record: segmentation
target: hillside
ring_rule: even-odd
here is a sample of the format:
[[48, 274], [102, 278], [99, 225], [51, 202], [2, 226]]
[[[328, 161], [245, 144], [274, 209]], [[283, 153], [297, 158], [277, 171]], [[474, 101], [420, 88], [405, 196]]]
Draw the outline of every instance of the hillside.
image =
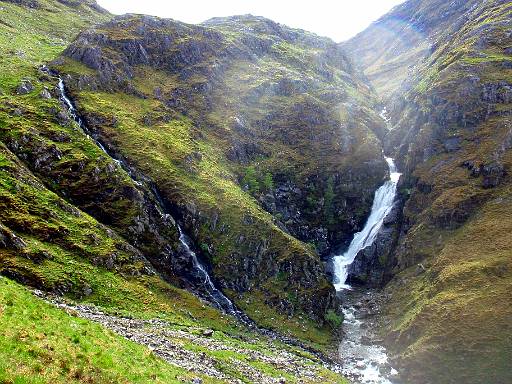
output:
[[383, 292], [388, 300], [383, 312], [382, 333], [401, 368], [405, 382], [424, 383], [506, 383], [512, 379], [509, 367], [512, 356], [510, 289], [512, 285], [511, 200], [511, 182], [510, 177], [512, 132], [510, 122], [512, 80], [511, 23], [512, 4], [507, 1], [448, 1], [406, 1], [343, 46], [369, 77], [387, 106], [391, 130], [385, 139], [387, 153], [394, 154], [405, 176], [400, 189], [402, 205], [393, 262], [388, 273], [395, 275]]
[[[0, 329], [0, 383], [78, 382], [344, 383], [339, 371], [359, 383], [445, 383], [512, 383], [512, 237], [512, 125], [512, 2], [503, 0], [467, 1], [407, 0], [344, 44], [250, 14], [210, 19], [198, 25], [138, 14], [112, 15], [91, 0], [0, 0]], [[333, 273], [339, 286], [356, 285], [354, 291], [334, 291]], [[344, 255], [357, 258], [348, 265]]]
[[167, 206], [213, 267], [213, 274], [229, 295], [254, 319], [268, 322], [268, 305], [289, 316], [304, 314], [321, 324], [325, 313], [335, 306], [334, 291], [326, 276], [318, 253], [344, 241], [362, 224], [370, 206], [374, 191], [386, 173], [377, 136], [382, 128], [382, 122], [374, 112], [370, 90], [352, 69], [341, 50], [330, 40], [284, 27], [265, 19], [247, 16], [211, 20], [201, 27], [147, 16], [126, 15], [83, 32], [51, 66], [62, 75], [71, 95], [93, 136], [115, 155], [152, 180]]
[[[156, 158], [150, 167], [134, 156], [133, 163], [140, 161], [136, 176], [108, 154], [73, 121], [59, 92], [57, 75], [41, 65], [55, 61], [78, 33], [113, 17], [92, 1], [0, 1], [0, 140], [0, 274], [9, 278], [1, 280], [0, 320], [9, 326], [1, 336], [6, 355], [0, 368], [1, 380], [35, 382], [43, 375], [53, 382], [74, 381], [130, 380], [152, 376], [162, 381], [199, 377], [208, 382], [247, 380], [271, 381], [283, 376], [293, 383], [306, 370], [314, 382], [342, 380], [340, 376], [324, 368], [319, 359], [300, 347], [291, 347], [246, 328], [207, 302], [189, 252], [180, 240], [177, 225], [170, 213], [180, 220], [195, 240], [200, 241], [199, 229], [207, 229], [203, 217], [211, 221], [211, 228], [220, 230], [212, 241], [234, 241], [224, 234], [227, 230], [243, 244], [244, 231], [236, 232], [245, 211], [244, 222], [255, 230], [262, 228], [274, 237], [260, 245], [245, 241], [247, 249], [261, 248], [260, 254], [280, 258], [282, 264], [266, 262], [273, 271], [262, 276], [272, 288], [238, 300], [255, 320], [304, 340], [308, 345], [324, 351], [332, 349], [333, 322], [340, 321], [334, 310], [334, 294], [317, 252], [276, 225], [273, 219], [243, 187], [234, 170], [245, 170], [246, 166], [233, 167], [232, 175], [216, 163], [219, 148], [210, 143], [196, 141], [200, 131], [192, 128], [191, 118], [178, 113], [180, 121], [167, 120], [169, 131], [159, 133], [173, 139], [171, 151], [167, 146], [165, 153], [177, 155], [188, 169], [180, 174], [195, 174], [193, 162], [204, 158], [205, 172], [211, 172], [213, 179], [182, 179], [191, 195], [176, 196], [167, 186], [180, 180], [144, 171], [157, 171], [161, 165]], [[61, 310], [54, 310], [10, 280], [67, 298], [78, 309], [69, 311], [77, 317], [80, 302], [95, 305], [110, 315], [138, 319], [158, 319], [168, 322], [169, 333], [179, 333], [170, 342], [190, 360], [206, 359], [217, 374], [210, 374], [192, 366], [189, 373], [173, 365], [164, 364], [146, 347], [135, 345], [88, 322], [70, 320]], [[131, 106], [117, 116], [120, 122], [128, 121], [134, 113], [158, 103], [138, 95]], [[212, 261], [231, 254], [214, 251], [204, 240], [193, 247]], [[211, 342], [196, 337], [211, 329], [224, 352], [206, 350], [201, 345]], [[296, 299], [285, 279], [287, 270], [279, 274], [279, 268], [289, 270], [304, 295]], [[233, 217], [228, 209], [218, 219], [213, 211], [215, 204], [213, 198], [237, 208]], [[105, 94], [104, 103], [132, 101], [133, 94]], [[96, 357], [100, 343], [112, 345], [111, 352], [100, 359]], [[221, 266], [237, 270], [239, 262], [234, 256]], [[89, 70], [82, 64], [69, 62], [72, 73]], [[133, 359], [115, 367], [118, 357], [133, 353]], [[373, 153], [375, 142], [369, 141], [367, 157], [381, 160]], [[147, 135], [148, 144], [163, 143], [162, 137]], [[375, 172], [366, 188], [383, 176], [383, 172]], [[199, 204], [204, 197], [209, 204], [208, 216]], [[219, 275], [218, 280], [227, 288], [229, 280]], [[152, 118], [160, 113], [157, 105], [151, 112]], [[70, 359], [62, 354], [66, 350], [77, 358]], [[243, 283], [253, 276], [238, 275]], [[238, 299], [234, 291], [226, 288], [226, 293]], [[279, 295], [287, 299], [282, 306], [278, 300]], [[90, 121], [93, 110], [83, 113]], [[165, 191], [163, 203], [157, 189]], [[239, 288], [238, 282], [231, 282], [231, 289]], [[114, 152], [119, 154], [124, 148], [120, 145]], [[73, 82], [62, 74], [71, 87]]]
[[[12, 346], [8, 361], [0, 367], [2, 381], [31, 380], [41, 374], [54, 381], [133, 380], [138, 371], [144, 379], [152, 369], [159, 380], [200, 377], [207, 382], [242, 380], [274, 383], [280, 376], [293, 383], [305, 374], [311, 382], [339, 382], [343, 378], [323, 367], [324, 363], [307, 349], [332, 353], [334, 336], [342, 319], [335, 294], [322, 260], [333, 247], [346, 243], [363, 224], [375, 190], [387, 174], [381, 152], [382, 122], [375, 111], [376, 100], [365, 80], [333, 41], [249, 15], [213, 20], [196, 26], [159, 18], [136, 15], [113, 17], [92, 1], [20, 0], [0, 2], [0, 60], [3, 67], [0, 77], [0, 271], [5, 292], [0, 301], [0, 320], [13, 324], [1, 341]], [[135, 323], [150, 319], [165, 320], [168, 333], [176, 335], [167, 341], [182, 351], [177, 361], [150, 349], [151, 329], [137, 346], [86, 321], [76, 322], [33, 296], [17, 283], [56, 295], [67, 302], [70, 315], [89, 319], [94, 310], [112, 317], [105, 327], [133, 318]], [[218, 295], [206, 286], [205, 273], [245, 314], [226, 315]], [[95, 339], [114, 345], [112, 354], [100, 361], [93, 356]], [[114, 369], [109, 362], [128, 351], [145, 357]], [[192, 361], [208, 360], [213, 373], [194, 366], [183, 374], [184, 355]], [[255, 324], [280, 331], [288, 345], [272, 339], [276, 334], [255, 332]], [[32, 317], [34, 330], [23, 331], [22, 311]], [[80, 119], [71, 113], [64, 96], [77, 108]], [[247, 315], [255, 322], [249, 330], [236, 320], [247, 322]], [[60, 352], [71, 349], [77, 358], [71, 361]], [[219, 340], [197, 337], [212, 330]], [[57, 324], [52, 339], [47, 344], [51, 324]], [[168, 367], [154, 355], [172, 363]], [[228, 352], [208, 349], [213, 345]], [[61, 78], [65, 94], [58, 86]]]

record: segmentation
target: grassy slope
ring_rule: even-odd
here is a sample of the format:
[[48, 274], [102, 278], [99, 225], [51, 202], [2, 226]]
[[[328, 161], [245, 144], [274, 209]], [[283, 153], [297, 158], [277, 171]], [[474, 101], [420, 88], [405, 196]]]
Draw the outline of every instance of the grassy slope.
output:
[[[164, 383], [178, 383], [191, 380], [199, 376], [166, 363], [151, 353], [148, 349], [107, 331], [100, 326], [85, 320], [76, 318], [34, 297], [23, 287], [4, 278], [0, 278], [0, 324], [2, 331], [0, 338], [0, 382], [5, 383], [89, 383], [145, 383], [149, 382]], [[204, 383], [213, 383], [218, 381], [203, 377]]]
[[[107, 311], [147, 318], [159, 317], [167, 320], [179, 327], [201, 329], [210, 328], [222, 331], [234, 343], [246, 344], [237, 337], [240, 333], [233, 320], [206, 306], [188, 292], [172, 287], [151, 272], [146, 261], [118, 235], [85, 213], [78, 210], [51, 191], [51, 183], [42, 184], [2, 143], [0, 149], [0, 218], [3, 234], [9, 236], [14, 234], [25, 242], [23, 247], [10, 246], [0, 249], [0, 272], [27, 284], [64, 293], [71, 297], [101, 306]], [[2, 379], [8, 382], [22, 376], [17, 382], [64, 381], [91, 376], [94, 381], [132, 381], [134, 374], [143, 377], [157, 372], [167, 381], [172, 375], [181, 374], [180, 370], [167, 366], [151, 357], [148, 351], [111, 335], [86, 322], [74, 320], [34, 299], [20, 287], [3, 279], [0, 319], [8, 324], [1, 336], [11, 349], [0, 348], [11, 360], [3, 360]], [[48, 1], [43, 3], [45, 10], [31, 10], [2, 2], [0, 12], [5, 23], [0, 26], [0, 44], [3, 70], [0, 75], [1, 103], [0, 127], [5, 138], [20, 136], [30, 130], [42, 136], [66, 133], [72, 140], [56, 144], [65, 154], [108, 163], [91, 141], [71, 126], [59, 126], [46, 111], [58, 103], [54, 100], [44, 100], [37, 95], [44, 85], [50, 89], [56, 84], [37, 73], [36, 66], [55, 57], [64, 47], [67, 39], [89, 22], [103, 20], [107, 16], [94, 14], [82, 9], [79, 14], [60, 4]], [[122, 356], [130, 353], [134, 358], [119, 366], [111, 361], [117, 353], [104, 353], [104, 359], [95, 355], [102, 347], [94, 344], [94, 339], [115, 349]], [[23, 78], [30, 78], [37, 89], [27, 96], [15, 96], [15, 88]], [[53, 338], [55, 356], [46, 352], [45, 333], [57, 335], [57, 342]], [[76, 327], [75, 333], [85, 332], [78, 345], [69, 340], [70, 327]], [[77, 360], [61, 355], [64, 350], [76, 352]], [[107, 262], [115, 252], [116, 258], [113, 264]], [[225, 355], [226, 367], [234, 363]], [[17, 116], [16, 109], [23, 110], [22, 116]], [[46, 378], [36, 380], [43, 371]], [[26, 329], [28, 319], [32, 328]]]
[[[43, 179], [46, 186], [66, 197], [70, 190], [92, 194], [106, 185], [113, 185], [106, 191], [115, 196], [114, 200], [106, 194], [97, 198], [109, 198], [103, 207], [119, 217], [119, 226], [127, 225], [139, 214], [129, 202], [116, 197], [117, 191], [133, 188], [133, 184], [127, 175], [110, 160], [105, 157], [101, 150], [72, 124], [63, 125], [58, 124], [52, 109], [59, 109], [58, 99], [44, 100], [38, 93], [45, 87], [52, 91], [56, 81], [35, 71], [37, 66], [52, 59], [65, 48], [65, 39], [55, 48], [55, 39], [73, 38], [73, 32], [92, 21], [104, 21], [106, 16], [86, 13], [83, 21], [78, 23], [75, 11], [49, 1], [45, 6], [46, 10], [30, 10], [7, 3], [2, 8], [10, 27], [0, 26], [2, 50], [7, 53], [2, 58], [5, 70], [1, 75], [0, 86], [3, 90], [2, 101], [0, 108], [0, 133], [3, 140], [15, 140], [23, 142], [23, 138], [29, 138], [26, 153], [30, 154], [32, 143], [37, 143], [45, 152], [57, 147], [61, 154], [53, 173]], [[111, 112], [120, 109], [133, 112], [118, 116], [121, 122], [138, 128], [131, 133], [139, 136], [125, 140], [135, 145], [132, 149], [144, 156], [144, 165], [139, 169], [149, 173], [166, 188], [170, 181], [177, 180], [187, 185], [187, 195], [193, 193], [199, 200], [205, 197], [210, 207], [212, 202], [208, 184], [213, 174], [217, 175], [215, 187], [219, 192], [218, 198], [223, 198], [227, 222], [238, 222], [238, 215], [233, 219], [228, 208], [237, 209], [242, 205], [260, 219], [259, 227], [252, 226], [254, 233], [259, 233], [258, 229], [267, 230], [272, 220], [270, 216], [257, 207], [254, 201], [239, 189], [233, 181], [225, 178], [222, 167], [218, 163], [218, 152], [211, 144], [204, 144], [204, 148], [195, 148], [191, 143], [190, 133], [186, 129], [191, 125], [185, 118], [181, 130], [176, 129], [157, 131], [153, 128], [139, 129], [140, 114], [151, 108], [151, 104], [134, 98], [114, 99], [108, 94], [103, 94], [104, 98], [97, 100], [96, 106], [105, 105]], [[43, 284], [48, 290], [63, 285], [75, 295], [80, 295], [84, 285], [92, 286], [95, 293], [95, 281], [93, 272], [72, 282], [64, 275], [66, 268], [45, 268], [45, 264], [27, 267], [25, 259], [11, 255], [5, 265], [11, 275], [22, 278], [27, 274], [34, 275], [44, 274], [43, 278], [26, 278], [33, 284]], [[280, 318], [277, 328], [283, 332], [293, 334], [323, 347], [329, 346], [331, 342], [330, 327], [319, 328], [305, 317], [298, 323], [269, 308], [264, 313], [254, 310], [249, 312], [256, 320], [268, 318]], [[19, 203], [34, 205], [26, 192], [21, 193], [17, 189], [9, 192], [10, 197], [6, 202], [3, 221], [16, 221], [17, 230], [41, 237], [38, 233], [43, 219], [37, 212], [24, 222], [14, 214]], [[164, 151], [172, 155], [177, 163], [195, 149], [206, 153], [201, 179], [190, 178], [191, 174], [182, 168], [168, 167], [170, 163], [156, 151], [171, 144], [173, 152]], [[65, 249], [67, 256], [75, 257], [76, 242], [94, 243], [107, 236], [105, 230], [96, 234], [81, 233], [68, 240]], [[314, 258], [313, 253], [300, 242], [281, 232], [282, 241], [286, 243], [290, 255], [299, 254], [303, 256]], [[103, 265], [112, 254], [117, 253], [117, 248], [104, 248], [100, 254], [97, 248], [90, 247], [86, 256], [90, 259], [104, 259]], [[28, 95], [14, 95], [22, 79], [30, 79], [36, 89]], [[79, 233], [82, 223], [72, 222], [64, 225], [64, 232], [70, 229]], [[152, 145], [151, 150], [139, 151], [141, 143]], [[232, 240], [219, 237], [220, 247]], [[25, 169], [16, 164], [9, 167], [15, 171]], [[95, 191], [92, 177], [100, 177]], [[46, 212], [57, 212], [58, 208], [50, 206]], [[38, 199], [40, 192], [33, 191], [32, 199]], [[12, 49], [13, 35], [16, 39], [16, 51]], [[68, 137], [65, 141], [54, 139], [61, 136]], [[16, 52], [24, 52], [25, 56], [20, 58]], [[85, 181], [79, 177], [84, 174], [88, 175]], [[22, 115], [17, 117], [16, 110], [22, 111]], [[101, 299], [109, 300], [109, 295], [104, 295]], [[140, 265], [134, 265], [133, 270], [140, 269]], [[160, 170], [172, 173], [153, 173]], [[4, 148], [8, 157], [13, 156]], [[54, 253], [62, 253], [62, 247]], [[82, 71], [87, 70], [82, 67], [76, 67]], [[56, 278], [49, 279], [49, 273]], [[61, 224], [57, 218], [57, 228]], [[49, 38], [55, 34], [54, 41]]]
[[[0, 337], [0, 381], [7, 383], [116, 382], [138, 383], [157, 382], [173, 383], [188, 382], [199, 376], [206, 383], [215, 383], [223, 381], [182, 369], [162, 361], [148, 349], [116, 335], [96, 324], [73, 316], [73, 311], [66, 312], [56, 308], [35, 297], [22, 286], [5, 278], [0, 277], [0, 321], [3, 331]], [[315, 373], [314, 382], [331, 383], [345, 382], [341, 377], [322, 367], [314, 356], [305, 351], [288, 347], [277, 342], [260, 339], [248, 334], [237, 337], [221, 332], [216, 332], [215, 338], [228, 346], [248, 351], [255, 350], [264, 354], [270, 361], [263, 362], [242, 353], [233, 353], [228, 350], [208, 350], [187, 335], [201, 334], [203, 328], [174, 322], [170, 329], [183, 331], [183, 337], [175, 340], [186, 350], [205, 354], [213, 360], [216, 368], [232, 378], [247, 381], [243, 373], [237, 369], [237, 360], [268, 377], [286, 377], [287, 381], [293, 383], [299, 380], [277, 364], [271, 363], [271, 357], [282, 350], [304, 358], [304, 367]], [[129, 312], [132, 317], [140, 314]]]
[[[436, 49], [416, 69], [410, 77], [404, 98], [394, 99], [398, 106], [392, 113], [397, 123], [388, 138], [392, 145], [400, 146], [401, 164], [410, 174], [402, 193], [409, 198], [404, 209], [406, 231], [396, 252], [398, 274], [386, 289], [391, 296], [386, 308], [389, 322], [384, 328], [388, 343], [400, 358], [408, 381], [419, 383], [469, 383], [508, 382], [512, 379], [509, 367], [512, 352], [510, 320], [512, 313], [510, 290], [512, 283], [511, 203], [510, 176], [511, 156], [510, 105], [504, 97], [482, 99], [488, 88], [511, 85], [510, 56], [503, 52], [511, 43], [508, 33], [512, 8], [508, 2], [490, 1], [483, 3], [464, 19], [464, 24], [453, 22], [454, 30], [448, 34], [441, 23], [432, 37]], [[496, 188], [485, 188], [482, 174], [471, 175], [464, 162], [485, 166], [495, 165], [506, 171]], [[418, 2], [420, 19], [436, 20], [437, 11], [430, 1]], [[459, 144], [449, 150], [446, 145], [451, 139]], [[427, 269], [423, 274], [419, 262]]]

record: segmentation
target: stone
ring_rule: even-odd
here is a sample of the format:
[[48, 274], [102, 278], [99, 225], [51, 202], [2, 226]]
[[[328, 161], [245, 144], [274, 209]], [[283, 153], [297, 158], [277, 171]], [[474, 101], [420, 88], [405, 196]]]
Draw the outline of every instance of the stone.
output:
[[45, 88], [40, 92], [40, 96], [44, 99], [51, 99], [52, 97], [50, 93], [47, 88]]
[[214, 331], [210, 329], [205, 330], [203, 332], [203, 336], [208, 337], [214, 336], [213, 335]]
[[488, 189], [497, 187], [501, 182], [503, 178], [506, 174], [503, 164], [495, 162], [490, 164], [483, 166], [482, 171], [483, 177], [484, 175], [482, 184], [483, 188]]
[[460, 137], [453, 137], [446, 139], [443, 144], [447, 152], [453, 152], [459, 150], [461, 146], [461, 141], [462, 141]]
[[90, 296], [93, 292], [92, 288], [90, 286], [86, 285], [85, 285], [83, 289], [83, 292], [84, 296]]
[[34, 89], [34, 87], [30, 80], [23, 80], [17, 89], [17, 94], [20, 95], [25, 95], [31, 93]]
[[416, 274], [417, 276], [422, 274], [426, 272], [426, 269], [424, 265], [422, 264], [418, 264], [416, 268]]
[[0, 248], [4, 248], [17, 250], [21, 250], [25, 248], [27, 244], [23, 240], [8, 229], [0, 225]]

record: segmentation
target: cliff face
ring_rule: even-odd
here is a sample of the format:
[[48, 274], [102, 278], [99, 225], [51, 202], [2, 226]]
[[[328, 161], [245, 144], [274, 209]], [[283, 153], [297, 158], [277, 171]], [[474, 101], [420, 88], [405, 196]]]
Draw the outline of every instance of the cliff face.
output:
[[309, 317], [321, 323], [324, 315], [335, 303], [333, 290], [317, 252], [327, 252], [330, 246], [347, 240], [363, 223], [376, 189], [386, 172], [377, 136], [382, 134], [382, 120], [376, 115], [371, 91], [337, 45], [330, 40], [282, 26], [265, 19], [247, 16], [210, 20], [200, 27], [152, 17], [127, 15], [81, 33], [53, 65], [62, 75], [89, 129], [107, 147], [153, 181], [165, 201], [198, 246], [198, 251], [213, 265], [213, 274], [228, 293], [253, 317], [268, 322], [267, 309], [260, 308], [259, 301], [291, 316], [305, 310]]
[[[363, 67], [377, 89], [383, 93], [393, 128], [386, 138], [386, 150], [397, 158], [404, 176], [400, 192], [404, 203], [398, 227], [398, 240], [388, 272], [396, 275], [385, 289], [390, 298], [386, 308], [390, 316], [381, 330], [407, 375], [405, 380], [416, 383], [451, 382], [479, 383], [511, 381], [508, 365], [512, 355], [510, 320], [512, 313], [509, 291], [512, 281], [512, 244], [508, 234], [512, 228], [510, 176], [512, 132], [510, 122], [512, 79], [511, 3], [506, 1], [462, 2], [408, 1], [391, 12], [347, 44], [358, 64]], [[369, 49], [382, 28], [396, 32], [413, 33], [415, 38], [400, 40], [396, 34], [382, 35], [375, 53]]]

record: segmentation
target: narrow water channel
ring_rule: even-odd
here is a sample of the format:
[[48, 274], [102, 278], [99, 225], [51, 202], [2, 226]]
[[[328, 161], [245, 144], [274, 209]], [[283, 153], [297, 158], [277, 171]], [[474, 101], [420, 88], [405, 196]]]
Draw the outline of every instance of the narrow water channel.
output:
[[371, 318], [375, 313], [377, 305], [371, 291], [364, 291], [354, 290], [347, 284], [348, 268], [354, 261], [360, 251], [365, 248], [372, 245], [381, 229], [385, 218], [391, 212], [396, 195], [397, 186], [400, 176], [392, 158], [386, 158], [390, 173], [390, 178], [376, 191], [370, 216], [361, 232], [356, 233], [348, 249], [342, 254], [334, 256], [333, 260], [334, 282], [335, 287], [344, 302], [343, 312], [345, 317], [343, 328], [344, 337], [339, 347], [339, 351], [342, 362], [342, 370], [345, 375], [354, 382], [360, 384], [392, 384], [392, 377], [398, 373], [389, 364], [385, 348], [375, 343], [375, 338], [372, 332], [372, 325]]

